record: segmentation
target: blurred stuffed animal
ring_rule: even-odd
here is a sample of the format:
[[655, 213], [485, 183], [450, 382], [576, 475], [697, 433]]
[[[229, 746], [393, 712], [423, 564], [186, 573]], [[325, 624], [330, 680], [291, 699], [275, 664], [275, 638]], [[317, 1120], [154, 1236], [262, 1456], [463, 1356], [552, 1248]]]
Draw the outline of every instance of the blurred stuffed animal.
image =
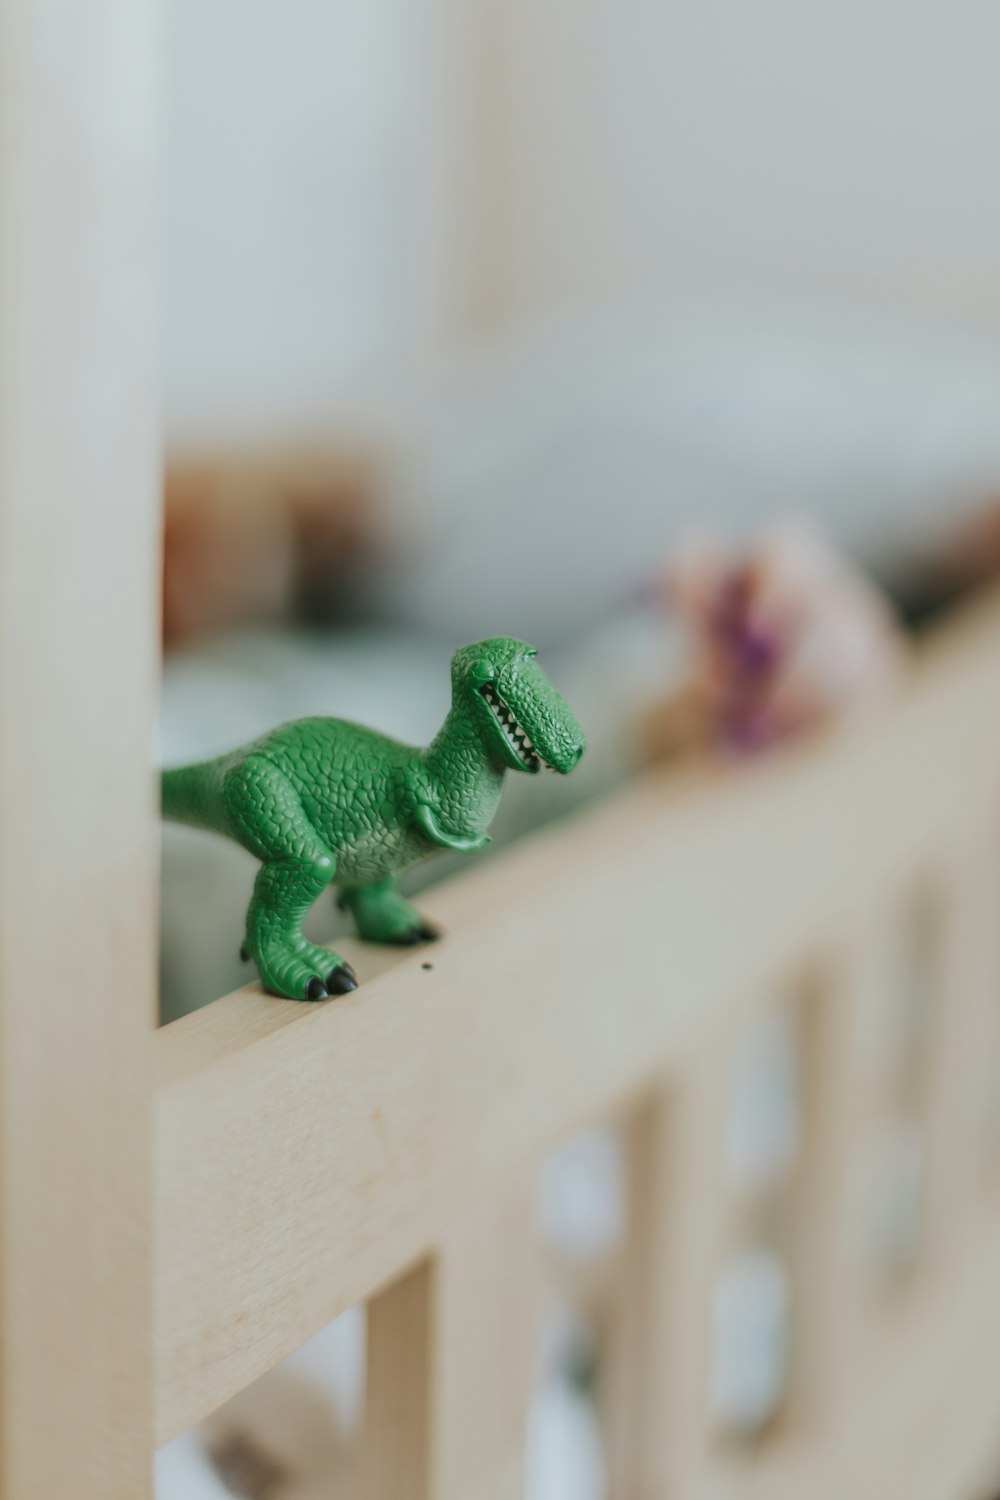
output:
[[885, 690], [900, 671], [904, 656], [902, 640], [887, 602], [857, 568], [819, 535], [799, 524], [786, 523], [764, 534], [759, 541], [743, 551], [705, 540], [684, 548], [662, 582], [661, 596], [666, 609], [685, 624], [692, 644], [690, 671], [683, 689], [651, 713], [643, 732], [647, 750], [656, 756], [710, 744], [736, 754], [754, 754], [805, 729], [850, 714]]

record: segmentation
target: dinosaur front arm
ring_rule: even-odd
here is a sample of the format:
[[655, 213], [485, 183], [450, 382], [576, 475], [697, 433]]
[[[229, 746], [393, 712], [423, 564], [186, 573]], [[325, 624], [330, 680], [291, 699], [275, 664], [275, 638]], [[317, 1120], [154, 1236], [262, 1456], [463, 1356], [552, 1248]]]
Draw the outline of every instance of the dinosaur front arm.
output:
[[418, 824], [422, 830], [433, 843], [442, 848], [458, 852], [472, 852], [486, 847], [491, 842], [490, 835], [466, 836], [449, 834], [440, 826], [433, 808], [425, 802], [417, 802], [415, 817]]

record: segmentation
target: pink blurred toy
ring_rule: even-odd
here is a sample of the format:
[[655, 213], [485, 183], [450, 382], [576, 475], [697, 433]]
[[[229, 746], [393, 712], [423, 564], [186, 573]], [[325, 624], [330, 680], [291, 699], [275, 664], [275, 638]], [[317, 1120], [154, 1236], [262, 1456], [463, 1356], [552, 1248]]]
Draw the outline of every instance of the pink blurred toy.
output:
[[[716, 542], [692, 542], [684, 550], [664, 581], [665, 604], [686, 622], [695, 643], [692, 676], [682, 706], [675, 699], [672, 727], [667, 713], [651, 723], [654, 743], [705, 738], [736, 753], [753, 754], [812, 725], [850, 714], [885, 690], [900, 670], [904, 652], [888, 603], [857, 569], [820, 536], [801, 525], [787, 523], [766, 533], [757, 543], [741, 551]], [[678, 711], [685, 728], [678, 737]]]

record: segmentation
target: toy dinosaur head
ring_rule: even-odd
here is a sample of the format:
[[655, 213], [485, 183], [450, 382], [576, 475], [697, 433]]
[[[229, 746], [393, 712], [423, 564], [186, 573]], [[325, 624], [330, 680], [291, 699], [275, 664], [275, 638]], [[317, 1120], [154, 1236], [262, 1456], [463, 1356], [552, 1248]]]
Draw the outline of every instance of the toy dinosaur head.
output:
[[575, 767], [585, 751], [585, 738], [576, 718], [537, 664], [535, 648], [511, 638], [497, 637], [460, 648], [451, 661], [454, 700], [466, 705], [490, 758], [504, 768], [536, 774], [543, 766], [564, 775]]

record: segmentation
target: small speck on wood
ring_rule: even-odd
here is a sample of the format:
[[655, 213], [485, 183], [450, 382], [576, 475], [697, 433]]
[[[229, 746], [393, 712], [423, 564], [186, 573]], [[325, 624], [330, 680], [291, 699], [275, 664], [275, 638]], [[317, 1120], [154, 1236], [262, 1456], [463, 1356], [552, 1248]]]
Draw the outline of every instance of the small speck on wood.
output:
[[433, 968], [433, 964], [429, 962], [424, 962], [421, 966], [423, 970], [431, 971]]

